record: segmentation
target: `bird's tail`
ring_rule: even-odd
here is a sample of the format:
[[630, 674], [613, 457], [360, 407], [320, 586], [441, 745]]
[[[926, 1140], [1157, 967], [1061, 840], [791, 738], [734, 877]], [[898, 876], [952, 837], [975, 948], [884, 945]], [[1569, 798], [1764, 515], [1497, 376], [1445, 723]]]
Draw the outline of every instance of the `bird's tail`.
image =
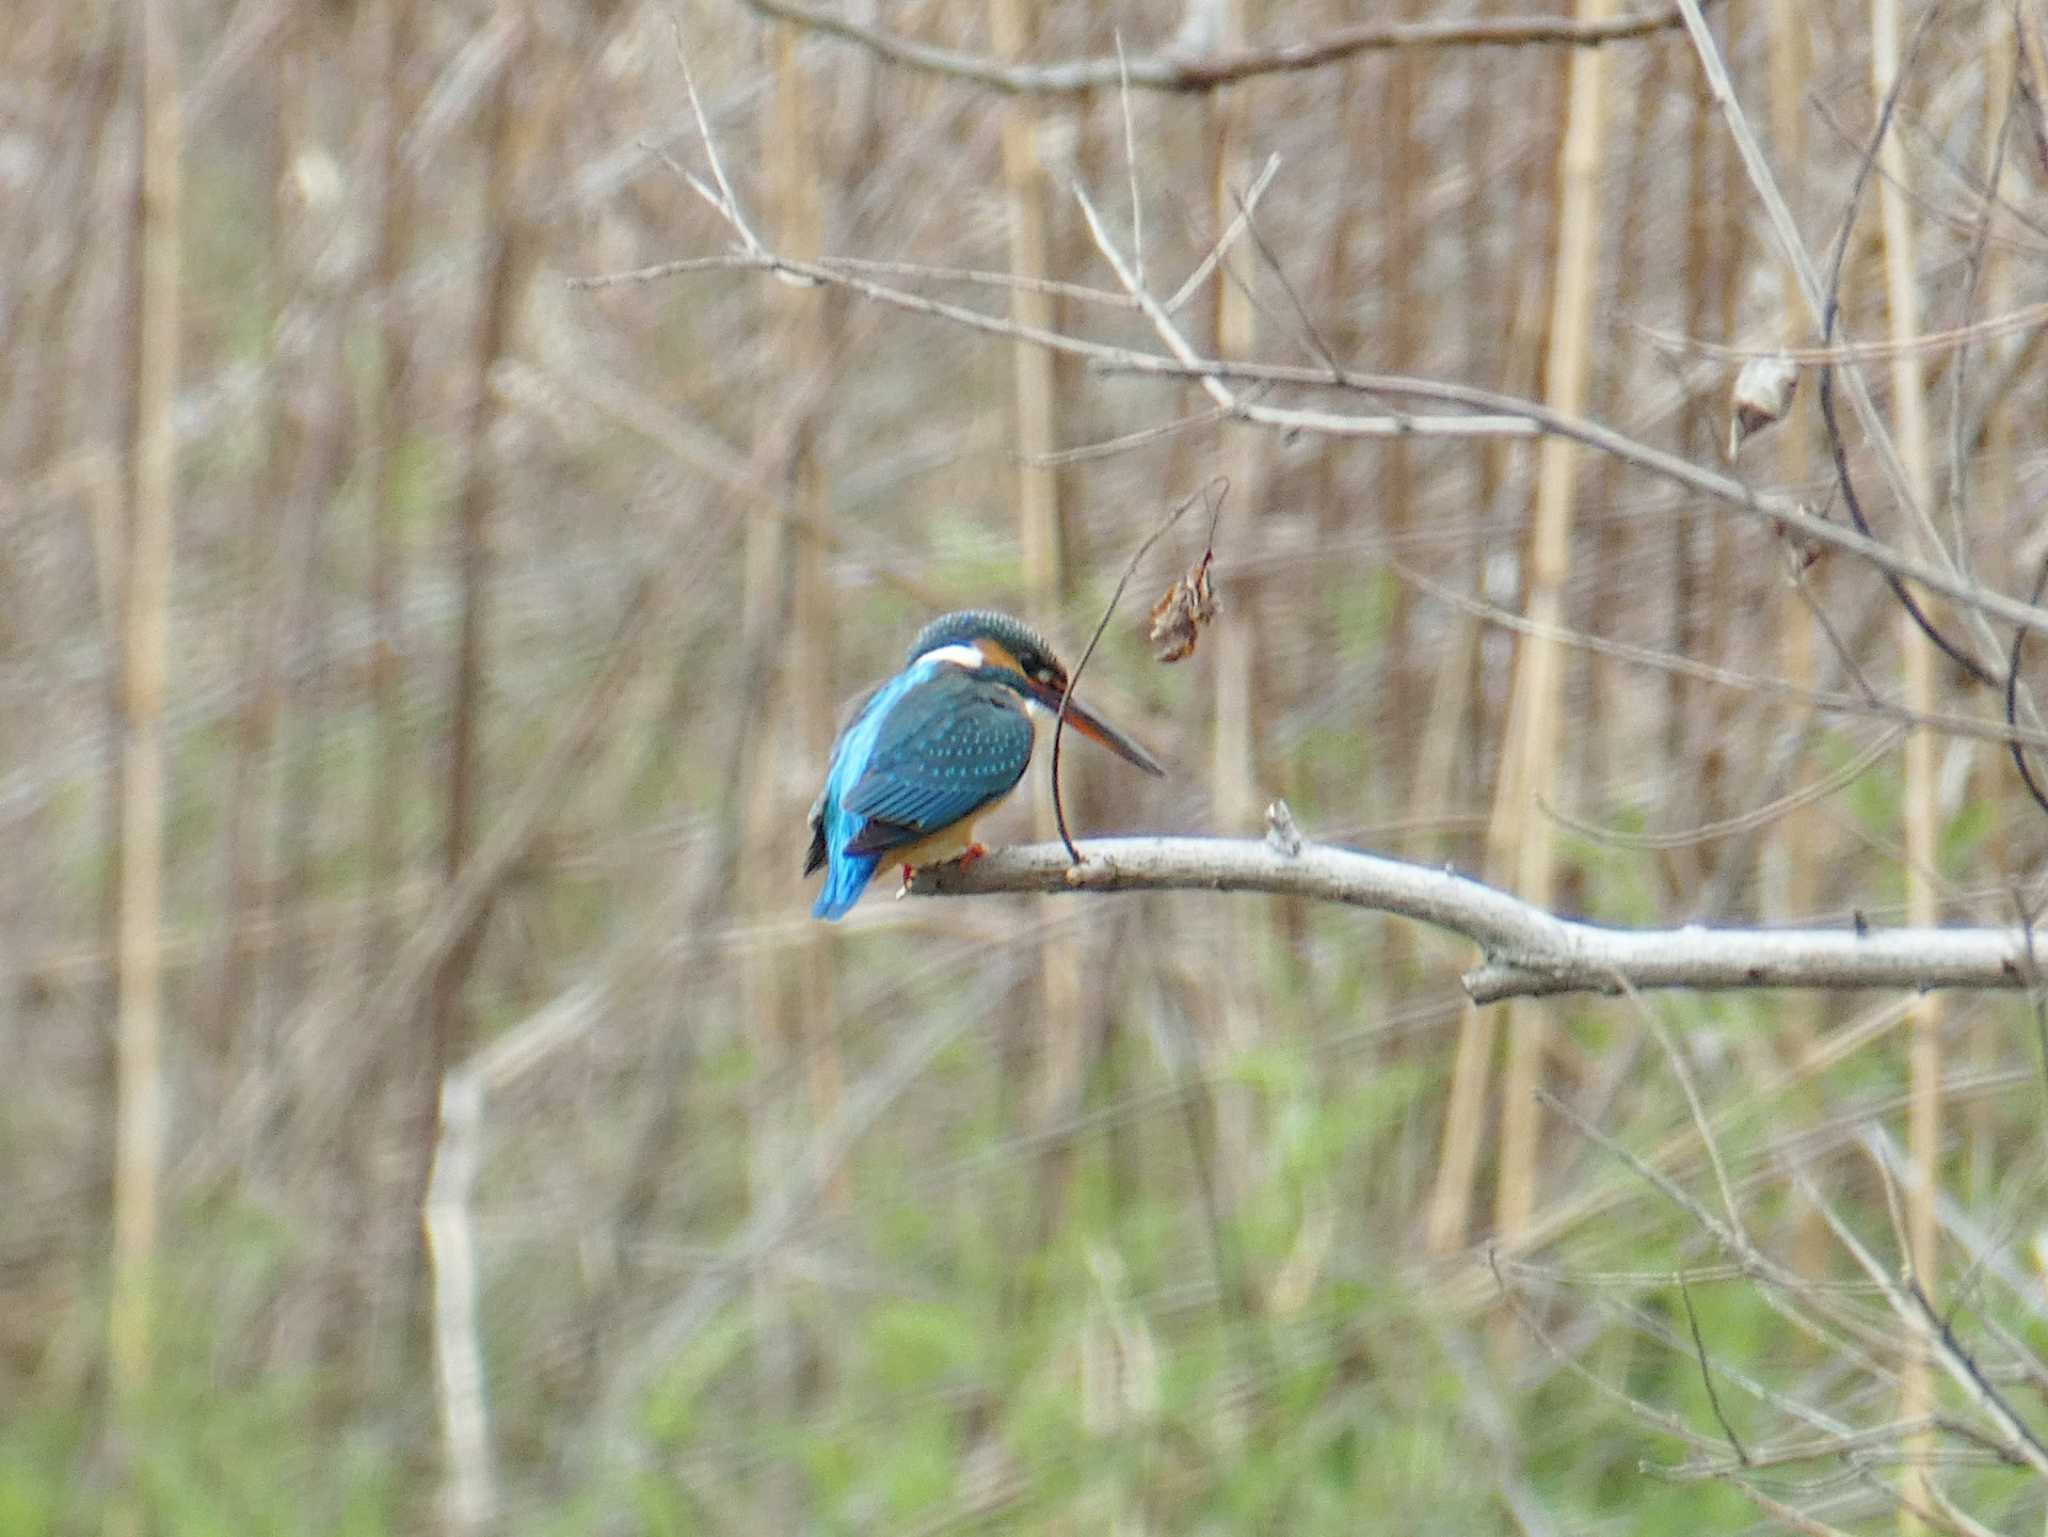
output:
[[877, 869], [881, 858], [876, 855], [840, 855], [829, 860], [824, 884], [814, 904], [813, 915], [818, 918], [836, 920], [844, 916], [856, 903]]

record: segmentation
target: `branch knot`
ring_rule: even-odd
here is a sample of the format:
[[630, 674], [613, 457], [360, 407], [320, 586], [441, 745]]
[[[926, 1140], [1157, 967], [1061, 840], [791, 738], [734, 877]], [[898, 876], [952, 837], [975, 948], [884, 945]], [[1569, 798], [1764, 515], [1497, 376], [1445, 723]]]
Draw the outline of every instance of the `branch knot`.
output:
[[1266, 809], [1267, 826], [1266, 843], [1277, 853], [1289, 859], [1298, 858], [1302, 853], [1304, 841], [1290, 809], [1284, 799], [1275, 798]]

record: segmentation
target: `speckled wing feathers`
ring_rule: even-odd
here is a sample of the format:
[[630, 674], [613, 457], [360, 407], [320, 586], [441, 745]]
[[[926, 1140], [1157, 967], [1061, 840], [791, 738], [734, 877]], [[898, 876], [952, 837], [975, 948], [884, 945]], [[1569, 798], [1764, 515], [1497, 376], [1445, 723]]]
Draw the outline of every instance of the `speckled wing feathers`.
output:
[[1027, 768], [1033, 747], [1033, 726], [1022, 708], [1003, 687], [949, 669], [915, 686], [889, 706], [866, 771], [844, 797], [843, 809], [863, 824], [845, 846], [848, 854], [879, 854], [913, 842], [957, 822], [1010, 792]]

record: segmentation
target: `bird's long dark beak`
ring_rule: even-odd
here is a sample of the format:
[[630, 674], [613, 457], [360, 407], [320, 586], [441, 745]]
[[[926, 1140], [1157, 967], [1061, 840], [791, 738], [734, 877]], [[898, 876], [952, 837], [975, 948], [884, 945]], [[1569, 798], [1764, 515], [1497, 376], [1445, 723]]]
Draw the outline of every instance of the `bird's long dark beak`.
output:
[[[1144, 749], [1077, 701], [1069, 699], [1066, 704], [1066, 718], [1070, 725], [1154, 777], [1165, 777], [1166, 770]], [[1055, 715], [1059, 712], [1063, 695], [1057, 688], [1034, 680], [1028, 684], [1033, 694]]]

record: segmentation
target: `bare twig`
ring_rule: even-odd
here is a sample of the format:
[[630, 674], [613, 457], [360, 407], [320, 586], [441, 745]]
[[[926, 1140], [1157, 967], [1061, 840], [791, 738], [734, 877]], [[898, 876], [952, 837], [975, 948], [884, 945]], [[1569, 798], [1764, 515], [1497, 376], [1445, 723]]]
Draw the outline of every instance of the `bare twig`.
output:
[[1631, 322], [1627, 329], [1657, 347], [1684, 355], [1738, 362], [1781, 356], [1802, 366], [1887, 361], [1903, 354], [1931, 356], [2014, 334], [2037, 334], [2048, 319], [2048, 302], [2023, 305], [1999, 315], [1947, 329], [1920, 333], [1909, 339], [1838, 343], [1827, 346], [1788, 347], [1766, 343], [1753, 346], [1720, 344]]
[[726, 218], [740, 238], [749, 253], [758, 253], [765, 249], [747, 222], [726, 174], [707, 121], [689, 64], [679, 19], [672, 19], [672, 33], [676, 60], [711, 171], [719, 193], [715, 198], [692, 177], [686, 177], [694, 188]]
[[1239, 211], [1181, 286], [1166, 302], [1165, 308], [1169, 314], [1177, 313], [1202, 286], [1226, 256], [1229, 250], [1248, 227], [1257, 205], [1279, 170], [1282, 161], [1277, 153], [1269, 155], [1260, 172], [1239, 201]]
[[1809, 1515], [1769, 1495], [1746, 1479], [1731, 1477], [1729, 1481], [1746, 1498], [1769, 1516], [1805, 1537], [1850, 1537], [1849, 1533]]
[[1929, 1301], [1917, 1278], [1909, 1275], [1903, 1283], [1896, 1281], [1803, 1175], [1797, 1180], [1802, 1192], [1885, 1299], [1901, 1322], [1930, 1350], [1952, 1380], [2003, 1433], [2002, 1450], [2015, 1456], [2048, 1478], [2048, 1447], [1983, 1374]]
[[1789, 793], [1775, 796], [1762, 806], [1736, 816], [1663, 833], [1639, 834], [1594, 823], [1545, 805], [1545, 812], [1570, 830], [1612, 846], [1640, 850], [1666, 850], [1688, 847], [1765, 826], [1797, 809], [1828, 798], [1860, 778], [1898, 746], [1906, 728], [1894, 726], [1880, 733], [1873, 742], [1840, 768]]
[[1199, 427], [1210, 426], [1229, 418], [1231, 413], [1220, 407], [1211, 406], [1205, 410], [1174, 418], [1112, 437], [1032, 457], [1031, 462], [1044, 466], [1064, 466], [1109, 458]]
[[1525, 1329], [1564, 1368], [1603, 1396], [1616, 1400], [1644, 1423], [1654, 1426], [1696, 1450], [1702, 1451], [1716, 1444], [1696, 1431], [1679, 1416], [1645, 1403], [1593, 1371], [1578, 1354], [1566, 1348], [1545, 1329], [1520, 1292], [1508, 1286], [1500, 1266], [1498, 1249], [1489, 1245], [1486, 1256], [1498, 1296], [1507, 1303]]
[[1144, 272], [1144, 246], [1142, 200], [1137, 171], [1134, 123], [1131, 109], [1128, 64], [1121, 28], [1114, 35], [1117, 62], [1119, 67], [1119, 103], [1121, 111], [1131, 216], [1133, 264], [1142, 285]]
[[1683, 1301], [1699, 1368], [1711, 1408], [1740, 1464], [1745, 1467], [1751, 1466], [1750, 1456], [1724, 1410], [1715, 1384], [1701, 1330], [1685, 1273], [1682, 1269], [1676, 1277]]
[[1633, 989], [1623, 982], [1623, 987], [1645, 1025], [1656, 1037], [1684, 1094], [1693, 1123], [1712, 1170], [1731, 1232], [1747, 1247], [1749, 1240], [1715, 1133], [1703, 1105], [1689, 1065], [1666, 1023]]
[[[2008, 727], [2016, 729], [2019, 697], [2019, 683], [2026, 632], [2022, 629], [2014, 634], [2004, 681], [2003, 694], [2004, 714]], [[2048, 791], [2035, 777], [2021, 742], [2009, 737], [2008, 748], [2026, 790], [2037, 806], [2048, 813]], [[2048, 554], [2044, 554], [2031, 589], [2029, 603], [2038, 605], [2048, 584]]]
[[[1562, 643], [1639, 666], [1669, 672], [1721, 686], [1804, 703], [1818, 711], [1892, 721], [1896, 724], [1988, 741], [2048, 749], [2048, 734], [2006, 722], [1947, 712], [1919, 712], [1878, 695], [1873, 687], [1858, 695], [1834, 689], [1805, 687], [1765, 674], [1748, 673], [1566, 627], [1556, 631]], [[1495, 625], [1523, 634], [1537, 627], [1521, 615], [1434, 582], [1400, 561], [1388, 560], [1389, 568], [1433, 597]], [[1662, 846], [1658, 837], [1619, 834], [1603, 828], [1579, 828], [1627, 846], [1654, 848]], [[1720, 833], [1727, 824], [1712, 824], [1692, 830], [1694, 837]], [[1567, 825], [1580, 826], [1553, 809]]]

